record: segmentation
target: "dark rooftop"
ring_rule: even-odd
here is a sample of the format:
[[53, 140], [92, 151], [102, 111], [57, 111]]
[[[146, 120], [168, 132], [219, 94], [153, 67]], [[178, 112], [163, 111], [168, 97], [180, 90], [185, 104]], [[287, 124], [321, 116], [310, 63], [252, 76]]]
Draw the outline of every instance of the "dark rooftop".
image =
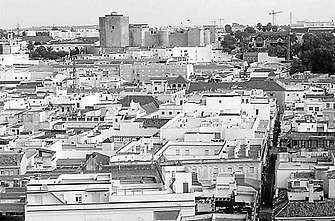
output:
[[3, 153], [5, 154], [0, 154], [0, 165], [1, 167], [12, 166], [19, 166], [20, 163], [23, 156], [23, 154], [19, 153]]
[[326, 217], [335, 216], [335, 201], [334, 201], [328, 200], [330, 201], [325, 201], [309, 202], [305, 201], [301, 202], [300, 201], [294, 202], [290, 202], [275, 216], [278, 217]]
[[138, 103], [142, 106], [152, 103], [158, 108], [160, 102], [152, 96], [146, 95], [127, 95], [127, 96], [123, 98], [118, 102], [124, 107], [129, 107], [131, 102], [132, 101]]

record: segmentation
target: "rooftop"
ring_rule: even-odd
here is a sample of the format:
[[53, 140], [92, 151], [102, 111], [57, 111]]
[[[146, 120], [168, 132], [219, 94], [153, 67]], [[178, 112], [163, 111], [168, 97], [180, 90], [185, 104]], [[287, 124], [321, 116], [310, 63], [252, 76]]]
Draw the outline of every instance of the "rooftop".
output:
[[257, 80], [251, 80], [253, 81], [237, 82], [227, 82], [219, 83], [199, 82], [192, 82], [190, 85], [188, 92], [189, 93], [196, 91], [210, 91], [221, 90], [242, 89], [261, 89], [265, 91], [285, 91], [285, 88], [284, 88], [274, 81], [272, 80], [265, 80], [261, 81]]
[[23, 156], [23, 154], [19, 153], [1, 153], [0, 156], [0, 167], [13, 166], [19, 166], [20, 163]]
[[308, 217], [334, 217], [335, 215], [335, 201], [334, 201], [328, 200], [330, 201], [304, 202], [296, 202], [292, 201], [287, 204], [276, 216], [277, 217]]

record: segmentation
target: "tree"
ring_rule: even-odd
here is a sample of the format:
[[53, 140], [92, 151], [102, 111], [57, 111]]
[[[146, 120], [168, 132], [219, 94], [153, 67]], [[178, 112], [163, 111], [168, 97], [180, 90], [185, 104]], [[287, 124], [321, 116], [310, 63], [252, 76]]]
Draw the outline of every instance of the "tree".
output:
[[300, 59], [293, 59], [292, 64], [291, 62], [290, 74], [299, 73], [301, 73], [307, 70], [306, 66], [303, 63]]
[[263, 32], [266, 32], [267, 30], [267, 26], [263, 26], [262, 29]]
[[31, 50], [30, 53], [30, 57], [33, 59], [41, 59], [56, 60], [64, 57], [68, 55], [68, 52], [62, 51], [54, 51], [51, 47], [45, 48], [44, 46], [40, 46], [35, 49], [36, 50]]
[[286, 55], [287, 49], [282, 46], [278, 45], [276, 46], [271, 46], [268, 50], [268, 52], [270, 56], [285, 57]]
[[224, 36], [224, 40], [221, 43], [221, 45], [223, 49], [223, 51], [230, 53], [231, 53], [232, 50], [236, 48], [236, 43], [237, 43], [236, 39], [231, 35], [229, 34]]
[[232, 29], [231, 25], [227, 24], [226, 26], [225, 24], [225, 31], [228, 33], [232, 33]]
[[278, 30], [278, 26], [272, 26], [272, 32], [277, 32]]
[[249, 26], [247, 27], [245, 27], [247, 28], [243, 31], [247, 33], [252, 34], [256, 33], [256, 31], [253, 27]]
[[270, 21], [266, 26], [266, 31], [270, 32], [272, 29], [272, 25]]
[[35, 46], [34, 46], [33, 42], [29, 41], [27, 47], [27, 48], [29, 51], [30, 53], [33, 49], [34, 51]]
[[314, 73], [335, 73], [335, 68], [334, 61], [335, 63], [334, 55], [331, 51], [325, 48], [318, 48], [314, 50], [314, 52], [311, 57], [311, 62], [312, 70], [310, 70]]
[[303, 44], [297, 44], [292, 47], [292, 53], [299, 58], [292, 61], [290, 73], [294, 73], [307, 70], [311, 71], [315, 73], [322, 73], [335, 74], [335, 37], [330, 33], [318, 33], [314, 34], [308, 33], [303, 36]]
[[245, 38], [249, 36], [249, 34], [245, 32], [243, 32], [239, 30], [237, 30], [234, 35], [237, 41], [238, 40], [240, 42], [242, 42], [244, 39]]
[[257, 23], [256, 27], [260, 32], [263, 28], [263, 25], [259, 22], [260, 23]]
[[76, 48], [70, 51], [70, 56], [76, 55], [80, 53], [79, 49], [76, 47]]
[[7, 35], [7, 34], [6, 30], [0, 29], [0, 38], [6, 37]]

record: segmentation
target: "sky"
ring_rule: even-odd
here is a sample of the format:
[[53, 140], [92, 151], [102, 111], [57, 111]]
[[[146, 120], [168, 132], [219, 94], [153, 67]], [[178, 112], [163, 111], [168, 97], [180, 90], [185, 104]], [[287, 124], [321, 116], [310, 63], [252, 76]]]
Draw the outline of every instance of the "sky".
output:
[[216, 19], [223, 18], [225, 23], [237, 22], [242, 24], [255, 25], [259, 22], [265, 23], [269, 22], [273, 19], [269, 14], [270, 10], [283, 11], [277, 18], [278, 24], [289, 24], [289, 13], [292, 12], [293, 18], [293, 23], [300, 20], [323, 21], [329, 21], [334, 19], [335, 15], [335, 0], [0, 0], [0, 28], [14, 28], [18, 24], [22, 27], [40, 26], [47, 25], [75, 25], [98, 24], [98, 17], [99, 17], [114, 11], [129, 16], [130, 23], [147, 23], [152, 26], [180, 25], [182, 23], [185, 25], [192, 25], [213, 24], [209, 21]]

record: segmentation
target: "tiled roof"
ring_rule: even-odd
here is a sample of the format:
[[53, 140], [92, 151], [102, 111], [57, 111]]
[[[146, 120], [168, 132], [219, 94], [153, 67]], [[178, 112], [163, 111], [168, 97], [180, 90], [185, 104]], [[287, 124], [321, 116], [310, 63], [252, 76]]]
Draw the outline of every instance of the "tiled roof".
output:
[[127, 96], [123, 98], [118, 102], [124, 107], [129, 107], [131, 102], [132, 101], [138, 103], [140, 103], [141, 106], [151, 103], [154, 103], [156, 107], [159, 107], [159, 101], [154, 98], [153, 96], [143, 95], [127, 95]]
[[158, 108], [154, 102], [150, 103], [149, 103], [142, 106], [142, 108], [147, 112], [145, 113], [150, 114], [155, 112], [159, 109]]
[[176, 77], [171, 77], [167, 79], [169, 84], [178, 84], [178, 83], [182, 84], [186, 84], [188, 83], [184, 77], [180, 75]]
[[[159, 183], [161, 182], [161, 178], [158, 170], [159, 170], [157, 166], [153, 165], [107, 165], [109, 166], [102, 165], [102, 169], [100, 172], [108, 173], [112, 173], [113, 179], [130, 180], [137, 178], [145, 179], [148, 178], [153, 178], [152, 182]], [[147, 182], [149, 182], [148, 179]]]
[[334, 201], [328, 200], [330, 201], [325, 201], [309, 202], [305, 201], [301, 202], [300, 201], [296, 202], [290, 202], [278, 213], [276, 217], [324, 217], [335, 216], [335, 201]]
[[4, 154], [0, 154], [0, 165], [1, 167], [10, 166], [18, 166], [20, 164], [23, 154], [17, 153], [6, 153]]
[[143, 122], [143, 127], [146, 128], [154, 127], [155, 128], [160, 128], [166, 124], [169, 120], [170, 119], [155, 118], [157, 119], [147, 118], [139, 118], [134, 121], [136, 122]]
[[284, 88], [274, 81], [270, 80], [265, 80], [261, 81], [257, 80], [250, 80], [252, 81], [240, 82], [227, 82], [219, 83], [199, 82], [193, 82], [191, 83], [189, 88], [188, 93], [190, 93], [194, 91], [207, 91], [224, 90], [243, 89], [261, 89], [265, 91], [285, 91], [285, 88]]
[[24, 211], [25, 203], [23, 202], [21, 203], [0, 203], [0, 212], [9, 212], [24, 213]]

